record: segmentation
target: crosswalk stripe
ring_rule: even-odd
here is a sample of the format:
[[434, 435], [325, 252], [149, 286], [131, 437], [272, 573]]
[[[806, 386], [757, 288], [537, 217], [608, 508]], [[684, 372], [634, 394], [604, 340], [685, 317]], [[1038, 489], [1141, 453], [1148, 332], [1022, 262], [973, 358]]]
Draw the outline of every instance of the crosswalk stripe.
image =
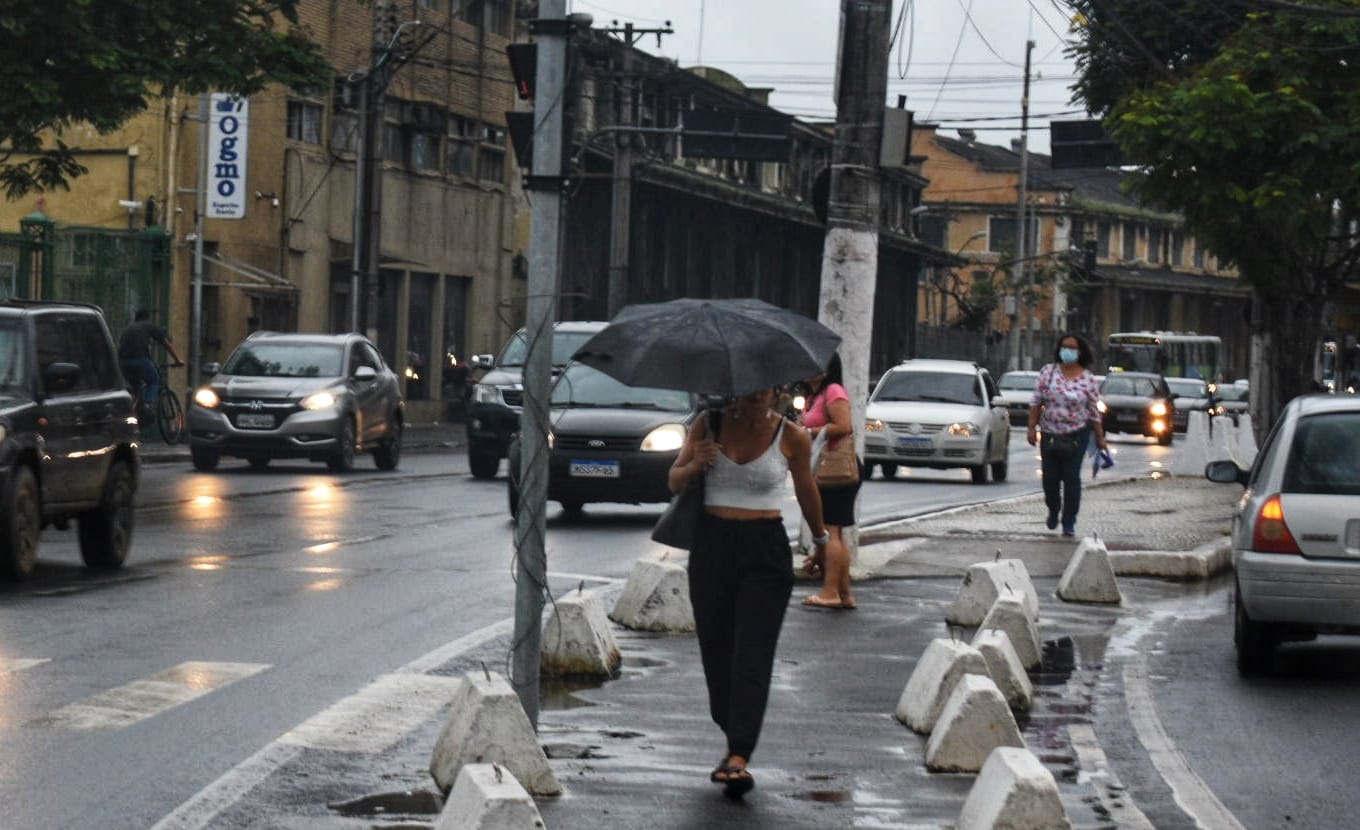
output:
[[50, 661], [50, 658], [0, 658], [0, 674], [15, 672], [34, 667]]
[[407, 674], [391, 674], [382, 676], [364, 688], [304, 722], [278, 739], [282, 743], [317, 749], [373, 753], [382, 752], [435, 715], [450, 702], [462, 678]]
[[113, 688], [55, 710], [47, 716], [27, 725], [86, 731], [123, 728], [190, 701], [269, 668], [269, 664], [189, 661], [119, 687]]

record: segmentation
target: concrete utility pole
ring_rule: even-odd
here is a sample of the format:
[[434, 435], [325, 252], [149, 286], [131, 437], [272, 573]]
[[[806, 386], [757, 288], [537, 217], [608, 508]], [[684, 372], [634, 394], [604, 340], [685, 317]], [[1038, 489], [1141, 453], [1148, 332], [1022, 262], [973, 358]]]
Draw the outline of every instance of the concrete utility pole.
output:
[[[1021, 321], [1029, 323], [1030, 317], [1028, 303], [1021, 304], [1021, 287], [1023, 282], [1027, 296], [1033, 293], [1033, 272], [1026, 261], [1027, 253], [1027, 190], [1028, 168], [1027, 135], [1031, 66], [1031, 56], [1036, 41], [1027, 40], [1022, 99], [1021, 103], [1022, 111], [1020, 139], [1020, 161], [1018, 183], [1016, 261], [1016, 269], [1011, 275], [1015, 305], [1009, 340], [1011, 345], [1009, 369], [1030, 369], [1030, 355], [1026, 353], [1022, 362], [1021, 353]], [[1022, 304], [1025, 312], [1022, 319]]]
[[[851, 397], [852, 423], [862, 424], [867, 395], [877, 269], [880, 187], [879, 162], [886, 100], [891, 0], [841, 0], [841, 38], [836, 90], [837, 119], [832, 155], [828, 207], [828, 229], [824, 243], [818, 320], [842, 336], [840, 351], [845, 384]], [[863, 432], [856, 429], [856, 450], [863, 452]], [[857, 538], [847, 540], [855, 551]]]
[[[200, 140], [195, 208], [195, 223], [192, 270], [190, 338], [188, 359], [190, 389], [198, 389], [202, 360], [202, 304], [204, 273], [204, 223], [207, 207], [207, 197], [211, 122], [210, 93], [204, 92], [199, 95], [199, 116]], [[162, 326], [168, 322], [164, 313], [159, 321]]]
[[545, 540], [546, 526], [548, 403], [552, 372], [552, 335], [559, 291], [559, 259], [563, 194], [563, 118], [568, 40], [572, 23], [566, 18], [565, 0], [540, 0], [540, 17], [529, 24], [537, 45], [532, 172], [525, 186], [532, 194], [531, 233], [526, 314], [527, 352], [523, 376], [524, 402], [520, 423], [520, 508], [516, 516], [515, 539], [517, 569], [514, 636], [512, 644], [512, 684], [531, 723], [537, 728], [542, 629], [541, 619], [547, 585]]

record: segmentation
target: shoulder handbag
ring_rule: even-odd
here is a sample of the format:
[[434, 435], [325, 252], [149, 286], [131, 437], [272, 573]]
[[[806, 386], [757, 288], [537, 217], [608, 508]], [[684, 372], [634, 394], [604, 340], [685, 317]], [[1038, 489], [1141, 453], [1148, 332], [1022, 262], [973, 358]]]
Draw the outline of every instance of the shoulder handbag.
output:
[[844, 435], [833, 445], [829, 445], [822, 450], [815, 467], [814, 476], [818, 486], [829, 489], [854, 485], [860, 481], [858, 461], [855, 454], [853, 435]]
[[[686, 550], [692, 549], [696, 529], [704, 508], [705, 476], [701, 474], [696, 484], [686, 487], [674, 496], [654, 527], [651, 536], [652, 540], [668, 546]], [[721, 421], [710, 412], [709, 422], [711, 431], [716, 440]]]

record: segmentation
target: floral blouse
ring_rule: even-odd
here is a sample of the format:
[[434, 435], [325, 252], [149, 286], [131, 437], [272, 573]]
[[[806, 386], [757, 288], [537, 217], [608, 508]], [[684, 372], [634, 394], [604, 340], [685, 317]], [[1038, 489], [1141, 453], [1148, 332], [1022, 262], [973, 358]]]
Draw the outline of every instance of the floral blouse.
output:
[[1099, 387], [1095, 377], [1090, 371], [1085, 370], [1075, 378], [1067, 379], [1057, 364], [1047, 364], [1041, 369], [1031, 401], [1031, 406], [1042, 406], [1038, 427], [1041, 433], [1064, 435], [1073, 433], [1090, 424], [1100, 423], [1101, 416], [1096, 406], [1099, 395]]

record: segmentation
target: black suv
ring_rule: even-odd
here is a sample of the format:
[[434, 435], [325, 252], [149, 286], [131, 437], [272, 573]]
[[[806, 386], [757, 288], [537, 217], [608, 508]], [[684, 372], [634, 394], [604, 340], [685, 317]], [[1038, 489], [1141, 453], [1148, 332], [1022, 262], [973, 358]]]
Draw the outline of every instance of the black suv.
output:
[[134, 496], [139, 476], [138, 429], [133, 400], [119, 371], [115, 347], [100, 309], [71, 303], [9, 301], [0, 305], [0, 578], [19, 581], [34, 569], [42, 526], [52, 525], [65, 530], [75, 518], [82, 557], [88, 567], [110, 569], [122, 566], [129, 552], [134, 522]]

